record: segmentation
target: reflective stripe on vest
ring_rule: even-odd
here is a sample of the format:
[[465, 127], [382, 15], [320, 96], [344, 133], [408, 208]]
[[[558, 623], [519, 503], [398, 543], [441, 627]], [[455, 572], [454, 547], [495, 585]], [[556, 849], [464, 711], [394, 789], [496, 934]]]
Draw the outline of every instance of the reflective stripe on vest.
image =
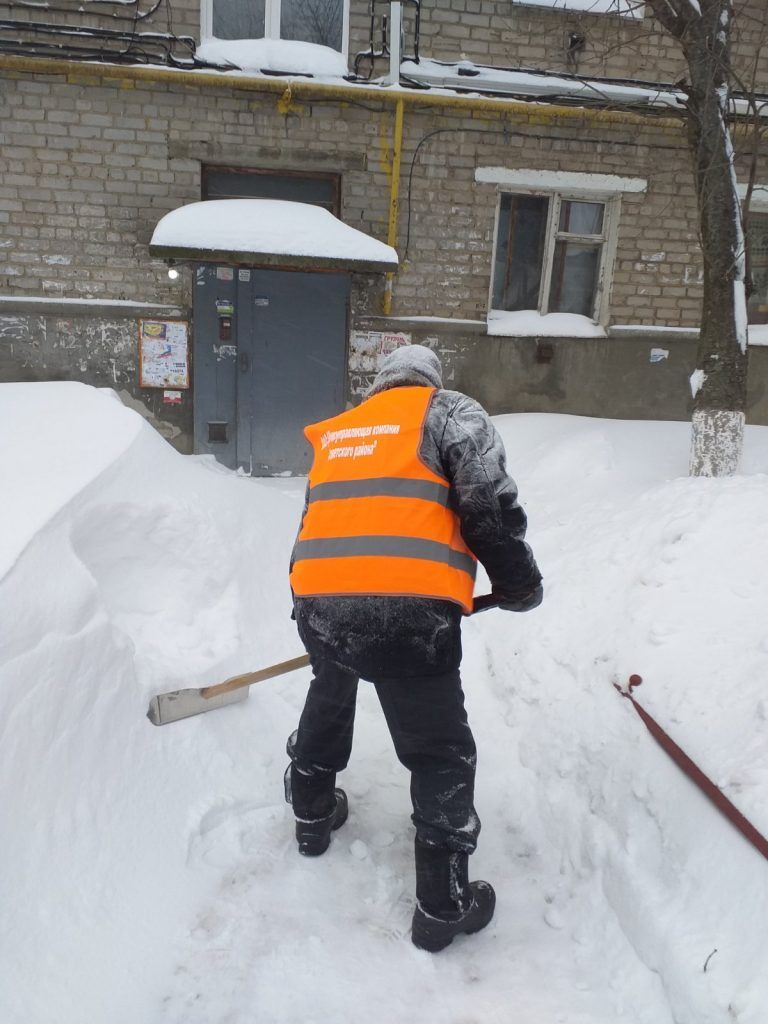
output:
[[295, 548], [291, 584], [298, 596], [363, 594], [413, 595], [452, 600], [471, 611], [476, 561], [461, 537], [458, 516], [448, 507], [449, 483], [422, 462], [419, 455], [424, 423], [435, 389], [414, 387], [391, 389], [330, 420], [308, 427], [305, 432], [314, 449], [308, 506]]

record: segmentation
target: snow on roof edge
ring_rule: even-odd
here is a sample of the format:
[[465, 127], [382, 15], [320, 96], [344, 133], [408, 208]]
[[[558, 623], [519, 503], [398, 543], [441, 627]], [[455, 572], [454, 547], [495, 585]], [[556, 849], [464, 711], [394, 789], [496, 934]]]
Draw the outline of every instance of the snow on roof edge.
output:
[[150, 243], [150, 254], [168, 258], [180, 251], [196, 254], [240, 254], [244, 257], [269, 257], [268, 262], [274, 262], [274, 257], [334, 265], [350, 264], [385, 269], [396, 269], [399, 259], [393, 248], [344, 223], [328, 211], [315, 205], [281, 200], [255, 199], [206, 200], [188, 204], [167, 213], [157, 224]]

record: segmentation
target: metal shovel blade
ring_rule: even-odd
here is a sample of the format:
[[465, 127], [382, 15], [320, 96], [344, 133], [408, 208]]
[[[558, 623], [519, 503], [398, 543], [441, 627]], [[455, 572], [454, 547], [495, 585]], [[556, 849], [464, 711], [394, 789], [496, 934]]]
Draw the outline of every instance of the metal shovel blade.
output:
[[158, 695], [151, 699], [147, 716], [154, 725], [164, 725], [246, 699], [250, 685], [306, 667], [310, 664], [309, 656], [305, 654], [292, 659], [255, 671], [235, 676], [217, 684], [197, 689], [192, 688], [173, 691]]
[[159, 726], [180, 720], [247, 699], [250, 691], [246, 687], [206, 699], [202, 697], [200, 689], [183, 689], [158, 695], [151, 699], [147, 715], [152, 724]]

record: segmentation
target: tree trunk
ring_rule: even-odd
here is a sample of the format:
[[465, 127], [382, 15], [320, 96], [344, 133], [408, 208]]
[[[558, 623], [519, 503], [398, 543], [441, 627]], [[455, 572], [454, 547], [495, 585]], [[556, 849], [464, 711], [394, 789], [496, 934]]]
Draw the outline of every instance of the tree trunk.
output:
[[716, 477], [737, 472], [742, 451], [746, 403], [747, 363], [747, 318], [745, 284], [745, 246], [729, 122], [729, 93], [727, 77], [727, 56], [730, 21], [730, 0], [702, 0], [702, 16], [689, 26], [682, 43], [691, 75], [688, 102], [688, 132], [694, 167], [704, 265], [704, 294], [697, 369], [691, 379], [694, 404], [690, 474]]

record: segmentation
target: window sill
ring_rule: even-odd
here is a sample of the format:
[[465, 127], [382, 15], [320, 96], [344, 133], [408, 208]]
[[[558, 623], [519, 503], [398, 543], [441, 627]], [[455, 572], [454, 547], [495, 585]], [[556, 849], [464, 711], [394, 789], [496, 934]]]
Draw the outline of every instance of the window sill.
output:
[[604, 328], [589, 318], [581, 315], [569, 313], [552, 313], [543, 315], [534, 310], [512, 311], [489, 311], [486, 331], [489, 336], [532, 337], [605, 338], [607, 333]]
[[211, 37], [204, 40], [198, 48], [196, 54], [199, 59], [218, 66], [231, 66], [232, 70], [238, 70], [251, 73], [270, 72], [302, 75], [323, 78], [340, 78], [348, 74], [347, 61], [341, 52], [319, 44], [290, 40], [279, 40], [263, 38], [226, 40]]
[[601, 17], [619, 18], [623, 20], [642, 21], [646, 15], [644, 7], [620, 0], [576, 0], [556, 0], [513, 0], [514, 6], [531, 7], [542, 9], [556, 10], [566, 15], [576, 13], [580, 15], [586, 14]]

